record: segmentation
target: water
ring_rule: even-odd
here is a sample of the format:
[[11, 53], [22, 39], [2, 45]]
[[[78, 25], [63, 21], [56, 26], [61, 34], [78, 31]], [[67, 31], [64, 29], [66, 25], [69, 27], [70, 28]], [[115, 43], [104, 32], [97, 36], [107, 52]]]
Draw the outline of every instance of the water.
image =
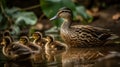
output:
[[[31, 62], [31, 60], [24, 61], [20, 62], [15, 62], [7, 60], [7, 58], [3, 55], [2, 51], [2, 47], [0, 47], [0, 67], [61, 67], [62, 66], [61, 61], [57, 62], [48, 62], [50, 63], [45, 62], [41, 63], [35, 63]], [[61, 59], [59, 56], [58, 59]]]
[[[103, 57], [107, 55], [112, 51], [118, 51], [119, 53], [120, 49], [120, 46], [113, 46], [111, 47], [103, 47], [87, 48], [71, 48], [66, 51], [63, 52], [62, 55], [60, 55], [60, 57], [58, 57], [57, 59], [61, 60], [60, 61], [56, 62], [44, 63], [33, 63], [29, 61], [19, 62], [12, 62], [7, 60], [2, 53], [1, 48], [0, 49], [0, 67], [94, 67], [94, 66], [97, 62], [98, 61], [94, 61], [97, 59]], [[105, 64], [107, 65], [108, 61], [104, 62], [104, 66], [102, 65], [104, 67], [112, 67], [110, 66], [111, 65], [105, 66]], [[111, 60], [109, 62], [111, 61], [111, 63], [109, 63], [114, 65], [116, 63]], [[120, 60], [117, 59], [117, 63], [118, 62], [120, 62], [120, 61]], [[120, 67], [120, 63], [119, 63], [118, 67]], [[118, 56], [119, 58], [120, 58], [120, 56]], [[63, 59], [59, 58], [61, 57], [63, 57], [61, 58]], [[114, 60], [115, 62], [116, 60], [116, 59]], [[99, 65], [101, 65], [100, 63]], [[98, 67], [97, 65], [96, 67]], [[61, 62], [62, 61], [62, 64]]]

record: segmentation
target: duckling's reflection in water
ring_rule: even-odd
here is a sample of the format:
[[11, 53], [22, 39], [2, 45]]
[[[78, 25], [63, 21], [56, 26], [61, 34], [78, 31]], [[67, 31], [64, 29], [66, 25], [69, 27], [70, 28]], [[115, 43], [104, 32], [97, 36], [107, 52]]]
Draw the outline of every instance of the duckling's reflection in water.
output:
[[65, 52], [63, 53], [62, 58], [62, 66], [65, 67], [93, 67], [95, 63], [98, 58], [106, 56], [109, 52], [115, 50], [120, 49], [117, 47], [94, 47], [96, 48], [92, 47], [94, 48], [70, 48]]
[[20, 62], [14, 61], [7, 61], [4, 65], [4, 67], [33, 67], [34, 66], [31, 61], [32, 60], [26, 60], [24, 61], [18, 61]]

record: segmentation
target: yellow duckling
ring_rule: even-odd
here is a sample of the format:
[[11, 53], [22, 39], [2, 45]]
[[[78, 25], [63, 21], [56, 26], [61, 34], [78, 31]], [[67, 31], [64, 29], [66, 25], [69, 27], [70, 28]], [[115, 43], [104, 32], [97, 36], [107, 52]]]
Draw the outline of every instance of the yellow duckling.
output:
[[37, 45], [32, 43], [33, 42], [30, 42], [28, 37], [26, 36], [21, 36], [19, 40], [19, 43], [23, 44], [29, 47], [32, 51], [36, 53], [40, 53], [40, 52], [42, 48], [41, 47]]
[[34, 43], [38, 45], [42, 48], [44, 49], [45, 41], [46, 40], [42, 39], [42, 33], [40, 32], [34, 32], [31, 37], [32, 38], [34, 39], [33, 42]]
[[5, 56], [9, 59], [13, 61], [17, 61], [15, 62], [20, 61], [22, 61], [30, 59], [31, 56], [33, 52], [30, 50], [32, 49], [30, 49], [26, 46], [23, 45], [18, 42], [13, 42], [11, 38], [12, 37], [6, 36], [4, 36], [2, 40], [1, 45], [3, 46], [2, 51]]
[[25, 45], [31, 49], [34, 53], [33, 58], [32, 56], [34, 63], [41, 63], [43, 61], [42, 56], [41, 52], [42, 54], [42, 48], [38, 45], [29, 41], [29, 38], [26, 36], [21, 36], [19, 40], [19, 42]]
[[67, 48], [66, 44], [62, 43], [58, 41], [55, 41], [53, 37], [52, 36], [48, 36], [44, 39], [48, 42], [45, 44], [45, 50], [46, 56], [48, 60], [48, 62], [57, 61], [57, 56], [60, 55], [64, 50], [65, 52], [66, 46]]
[[42, 57], [43, 58], [41, 59], [46, 60], [45, 53], [45, 48], [44, 48], [46, 41], [44, 40], [41, 32], [34, 32], [30, 38], [33, 38], [33, 43], [39, 45], [42, 49], [42, 53], [41, 51]]

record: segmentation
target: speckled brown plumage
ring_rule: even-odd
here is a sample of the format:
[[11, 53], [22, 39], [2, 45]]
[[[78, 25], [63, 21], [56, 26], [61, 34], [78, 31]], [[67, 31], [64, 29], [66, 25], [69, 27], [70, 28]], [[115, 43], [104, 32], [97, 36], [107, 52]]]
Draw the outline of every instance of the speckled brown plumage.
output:
[[110, 33], [110, 31], [106, 29], [95, 27], [87, 25], [76, 25], [72, 26], [71, 24], [74, 23], [72, 19], [73, 15], [72, 17], [72, 12], [69, 8], [63, 7], [65, 8], [61, 8], [58, 12], [57, 15], [50, 19], [51, 20], [58, 18], [62, 18], [64, 21], [61, 26], [60, 30], [60, 34], [62, 38], [67, 45], [71, 47], [88, 47], [99, 46], [103, 46], [105, 42], [111, 39], [114, 39], [119, 37], [115, 35]]

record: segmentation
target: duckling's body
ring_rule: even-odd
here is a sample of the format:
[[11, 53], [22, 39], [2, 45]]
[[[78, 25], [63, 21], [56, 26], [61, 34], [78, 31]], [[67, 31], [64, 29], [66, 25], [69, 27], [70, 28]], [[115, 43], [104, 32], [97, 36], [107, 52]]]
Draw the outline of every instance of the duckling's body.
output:
[[20, 43], [25, 45], [29, 47], [32, 51], [36, 53], [40, 53], [40, 52], [42, 48], [36, 44], [34, 44], [31, 42], [30, 42], [28, 37], [26, 36], [21, 36], [19, 41]]
[[43, 62], [44, 61], [46, 60], [45, 53], [45, 47], [44, 47], [46, 42], [45, 41], [42, 37], [42, 33], [40, 32], [34, 32], [31, 37], [31, 38], [35, 39], [33, 41], [33, 43], [41, 47], [42, 49], [41, 54]]
[[42, 48], [40, 46], [29, 41], [29, 38], [26, 36], [21, 36], [19, 42], [25, 45], [29, 48], [31, 49], [34, 54], [32, 57], [34, 62], [37, 63], [41, 63], [42, 62], [41, 51], [42, 53]]
[[76, 25], [72, 26], [71, 24], [73, 23], [72, 16], [73, 18], [72, 13], [72, 11], [68, 8], [61, 8], [57, 14], [56, 16], [51, 19], [52, 20], [56, 18], [63, 18], [64, 21], [61, 26], [60, 33], [61, 36], [65, 43], [71, 47], [88, 47], [99, 46], [103, 46], [104, 43], [109, 40], [112, 39], [118, 38], [119, 37], [115, 35], [110, 33], [109, 30], [101, 28], [91, 26], [87, 25]]
[[34, 43], [38, 45], [43, 49], [44, 49], [45, 41], [46, 40], [42, 39], [42, 33], [40, 32], [34, 32], [31, 37], [34, 39], [33, 42]]
[[47, 36], [46, 39], [47, 43], [45, 45], [45, 50], [46, 56], [48, 60], [48, 62], [55, 61], [56, 61], [57, 58], [56, 57], [57, 55], [61, 55], [59, 54], [61, 53], [66, 50], [64, 49], [67, 47], [66, 44], [62, 43], [58, 41], [55, 41], [53, 37], [51, 36]]
[[7, 36], [5, 36], [2, 41], [1, 44], [2, 46], [3, 44], [3, 46], [2, 50], [4, 55], [9, 59], [13, 61], [23, 61], [29, 59], [30, 59], [31, 55], [32, 55], [32, 51], [27, 47], [17, 42], [12, 42], [11, 37]]
[[14, 41], [13, 37], [11, 35], [9, 30], [5, 30], [3, 33], [3, 38], [5, 36], [9, 36], [11, 38], [12, 42]]

